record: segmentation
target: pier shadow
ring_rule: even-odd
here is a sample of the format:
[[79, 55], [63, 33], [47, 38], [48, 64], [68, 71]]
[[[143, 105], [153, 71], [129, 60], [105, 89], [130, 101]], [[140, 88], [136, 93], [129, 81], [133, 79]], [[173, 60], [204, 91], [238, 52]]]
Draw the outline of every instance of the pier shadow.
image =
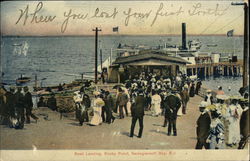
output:
[[[128, 132], [122, 132], [121, 134], [125, 136], [130, 137], [130, 133]], [[138, 137], [138, 135], [134, 134], [134, 137]]]
[[130, 134], [129, 132], [122, 132], [121, 134], [125, 136], [128, 136], [129, 138]]
[[73, 123], [68, 123], [69, 125], [76, 126], [80, 126], [80, 124], [76, 122], [71, 122]]

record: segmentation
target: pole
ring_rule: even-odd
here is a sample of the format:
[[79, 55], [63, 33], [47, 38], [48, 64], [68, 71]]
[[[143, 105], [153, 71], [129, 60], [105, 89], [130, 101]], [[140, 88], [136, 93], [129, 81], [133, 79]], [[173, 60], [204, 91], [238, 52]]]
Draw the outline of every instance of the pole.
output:
[[244, 5], [244, 47], [243, 52], [244, 54], [243, 59], [244, 57], [243, 62], [243, 87], [246, 87], [248, 84], [248, 4], [245, 2], [241, 3], [243, 2], [232, 2], [231, 5], [236, 5], [234, 6], [240, 5]]
[[98, 48], [97, 50], [98, 46], [98, 31], [102, 31], [96, 27], [96, 28], [91, 31], [95, 31], [95, 82], [97, 85], [97, 67], [98, 63], [97, 65], [98, 61], [98, 59], [97, 61], [98, 57], [97, 54], [98, 56], [97, 52], [98, 54]]
[[101, 72], [103, 68], [102, 65], [102, 51], [101, 40], [100, 42], [100, 60]]
[[37, 81], [37, 74], [35, 74], [35, 85], [36, 91], [38, 86]]
[[244, 64], [243, 77], [243, 87], [246, 87], [248, 84], [248, 7], [247, 3], [244, 3], [244, 58], [243, 62], [244, 60], [243, 66]]
[[112, 65], [112, 49], [111, 47], [110, 56], [110, 65]]

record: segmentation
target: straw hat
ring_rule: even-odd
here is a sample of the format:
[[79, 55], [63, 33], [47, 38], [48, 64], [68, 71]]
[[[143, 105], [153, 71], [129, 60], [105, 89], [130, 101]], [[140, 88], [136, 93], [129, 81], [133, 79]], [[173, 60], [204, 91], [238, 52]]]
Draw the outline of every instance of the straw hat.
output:
[[185, 83], [184, 88], [188, 89], [188, 85], [186, 84]]
[[209, 89], [205, 92], [210, 93], [213, 91]]
[[204, 107], [205, 108], [207, 106], [207, 102], [206, 101], [202, 101], [199, 106], [200, 107]]
[[240, 96], [239, 96], [232, 96], [228, 99], [235, 100], [240, 100], [244, 98]]

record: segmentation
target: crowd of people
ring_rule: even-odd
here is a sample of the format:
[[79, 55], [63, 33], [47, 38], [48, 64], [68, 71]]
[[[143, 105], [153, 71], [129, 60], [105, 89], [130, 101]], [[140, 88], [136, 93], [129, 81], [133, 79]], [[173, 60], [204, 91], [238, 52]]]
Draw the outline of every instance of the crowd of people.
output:
[[[139, 128], [138, 138], [142, 138], [144, 124], [143, 121], [145, 112], [150, 113], [152, 117], [163, 117], [162, 127], [167, 127], [166, 134], [169, 135], [177, 136], [177, 120], [178, 116], [187, 114], [189, 110], [188, 103], [191, 97], [199, 94], [202, 84], [199, 79], [195, 82], [185, 75], [179, 74], [175, 77], [163, 77], [152, 74], [147, 75], [143, 72], [136, 79], [127, 80], [125, 84], [117, 85], [113, 87], [117, 91], [116, 95], [107, 90], [93, 91], [94, 96], [93, 100], [85, 91], [84, 86], [80, 91], [76, 91], [73, 98], [75, 103], [76, 111], [76, 116], [81, 126], [85, 123], [90, 126], [97, 126], [103, 123], [112, 124], [117, 118], [122, 119], [132, 116], [131, 122], [130, 137], [134, 137], [134, 131], [137, 120], [139, 121]], [[207, 149], [223, 149], [227, 146], [231, 146], [238, 145], [239, 149], [243, 149], [249, 136], [248, 133], [248, 93], [241, 93], [243, 97], [227, 97], [220, 86], [216, 94], [207, 89], [207, 93], [199, 107], [201, 113], [197, 121], [197, 140], [196, 149], [201, 149], [204, 147]], [[39, 119], [32, 113], [32, 97], [27, 87], [24, 87], [22, 93], [22, 87], [17, 87], [16, 89], [12, 88], [8, 91], [1, 87], [0, 104], [1, 102], [1, 122], [4, 122], [17, 129], [22, 129], [24, 126], [24, 122], [30, 123], [30, 116], [36, 121]], [[46, 106], [42, 96], [38, 103], [38, 107], [47, 106], [53, 110], [57, 110], [56, 100], [54, 95], [48, 100]]]
[[25, 122], [28, 124], [31, 124], [30, 117], [34, 119], [36, 123], [39, 118], [32, 113], [33, 105], [32, 96], [27, 86], [23, 87], [19, 87], [15, 88], [14, 87], [10, 87], [9, 91], [8, 91], [3, 87], [0, 88], [0, 102], [1, 110], [0, 112], [1, 124], [9, 125], [9, 127], [17, 129], [23, 129], [25, 124]]
[[196, 149], [202, 149], [203, 147], [207, 149], [224, 149], [227, 147], [231, 147], [238, 146], [238, 149], [243, 149], [246, 145], [249, 134], [248, 129], [249, 131], [249, 102], [248, 98], [249, 98], [248, 92], [242, 93], [242, 96], [228, 96], [223, 92], [222, 87], [219, 87], [215, 98], [211, 95], [211, 90], [208, 90], [206, 95], [204, 101], [202, 101], [199, 107], [201, 113], [197, 121], [197, 140]]
[[[137, 120], [139, 121], [140, 128], [138, 136], [142, 138], [143, 126], [143, 117], [145, 111], [149, 111], [153, 117], [164, 116], [164, 121], [162, 125], [164, 127], [168, 126], [167, 135], [172, 135], [177, 136], [177, 130], [176, 125], [177, 117], [187, 113], [187, 104], [189, 100], [189, 97], [194, 97], [194, 95], [198, 93], [201, 87], [201, 81], [198, 80], [195, 88], [195, 82], [190, 79], [185, 75], [179, 75], [174, 78], [171, 77], [167, 78], [161, 77], [151, 74], [147, 76], [143, 73], [136, 79], [126, 81], [125, 85], [117, 85], [113, 88], [118, 89], [114, 99], [110, 92], [102, 89], [94, 92], [95, 98], [91, 101], [89, 96], [83, 90], [75, 92], [75, 96], [74, 99], [77, 107], [76, 114], [80, 125], [83, 125], [83, 120], [93, 127], [99, 125], [103, 122], [112, 123], [116, 119], [112, 114], [117, 112], [119, 119], [123, 119], [131, 114], [132, 118], [130, 137], [133, 137], [134, 128]], [[87, 119], [89, 118], [88, 114], [93, 116], [91, 120]], [[93, 106], [92, 110], [89, 109]]]

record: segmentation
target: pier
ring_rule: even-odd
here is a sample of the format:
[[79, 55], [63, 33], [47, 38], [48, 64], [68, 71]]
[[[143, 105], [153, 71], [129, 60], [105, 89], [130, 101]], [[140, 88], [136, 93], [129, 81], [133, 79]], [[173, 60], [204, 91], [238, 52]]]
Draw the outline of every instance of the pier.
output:
[[243, 62], [244, 61], [240, 60], [236, 62], [229, 62], [205, 63], [200, 63], [187, 65], [187, 75], [190, 76], [197, 75], [198, 78], [203, 78], [213, 76], [217, 77], [220, 76], [234, 76], [232, 77], [242, 76], [243, 72]]

